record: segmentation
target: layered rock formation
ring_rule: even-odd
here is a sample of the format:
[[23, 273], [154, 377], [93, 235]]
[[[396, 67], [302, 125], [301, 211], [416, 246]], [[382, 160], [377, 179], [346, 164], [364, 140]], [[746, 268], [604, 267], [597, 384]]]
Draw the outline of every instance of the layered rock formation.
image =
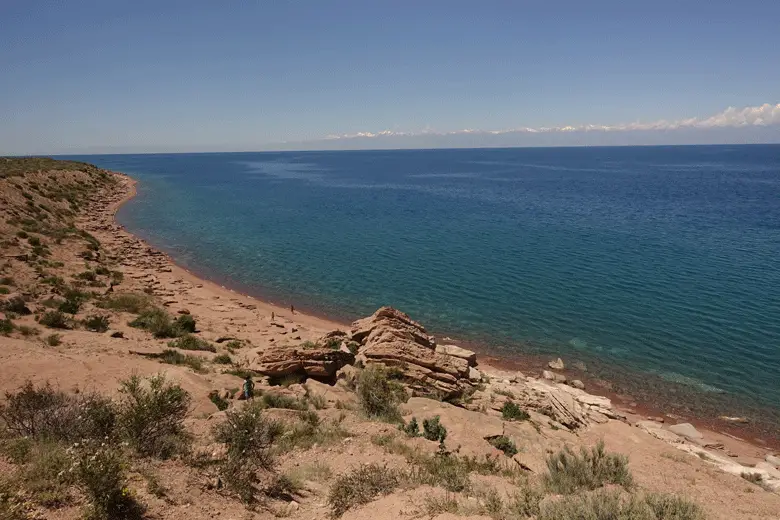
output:
[[414, 396], [431, 397], [442, 399], [458, 398], [473, 387], [469, 379], [470, 363], [476, 363], [476, 354], [458, 347], [437, 348], [435, 340], [422, 325], [412, 320], [408, 315], [389, 307], [382, 307], [371, 316], [354, 322], [351, 331], [351, 339], [359, 345], [359, 358], [366, 364], [381, 364], [393, 370], [397, 378], [409, 388]]

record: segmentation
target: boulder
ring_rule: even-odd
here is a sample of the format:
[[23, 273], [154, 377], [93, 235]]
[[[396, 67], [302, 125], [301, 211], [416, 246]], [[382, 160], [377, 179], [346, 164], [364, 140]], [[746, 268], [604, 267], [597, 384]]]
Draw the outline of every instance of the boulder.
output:
[[669, 430], [674, 433], [681, 436], [693, 441], [699, 440], [703, 439], [703, 435], [697, 431], [695, 427], [689, 423], [681, 423], [669, 427]]
[[573, 387], [579, 389], [584, 390], [585, 386], [583, 382], [579, 380], [572, 380], [569, 384]]
[[468, 377], [469, 381], [474, 382], [472, 383], [477, 383], [481, 382], [482, 378], [482, 373], [477, 369], [473, 367], [469, 367], [469, 373]]
[[295, 374], [304, 376], [330, 380], [335, 378], [337, 371], [344, 366], [354, 362], [354, 357], [351, 353], [315, 344], [315, 347], [293, 346], [273, 346], [255, 351], [255, 356], [250, 362], [247, 369], [273, 378]]
[[400, 337], [409, 339], [425, 347], [433, 348], [435, 344], [434, 338], [428, 334], [422, 325], [414, 321], [406, 314], [391, 307], [382, 307], [375, 312], [372, 316], [356, 321], [352, 324], [351, 336], [354, 341], [361, 343], [374, 331], [378, 328], [390, 329]]
[[555, 360], [551, 361], [548, 363], [548, 367], [555, 370], [564, 370], [565, 366], [563, 361], [560, 357]]
[[542, 371], [542, 377], [547, 380], [549, 380], [558, 383], [566, 383], [566, 377], [562, 374], [554, 373], [547, 370]]
[[644, 421], [637, 421], [636, 426], [654, 437], [666, 442], [674, 444], [678, 444], [683, 442], [683, 439], [674, 433], [666, 430], [658, 423], [650, 420]]
[[460, 358], [466, 360], [471, 367], [476, 366], [476, 353], [472, 351], [453, 345], [436, 345], [435, 352]]

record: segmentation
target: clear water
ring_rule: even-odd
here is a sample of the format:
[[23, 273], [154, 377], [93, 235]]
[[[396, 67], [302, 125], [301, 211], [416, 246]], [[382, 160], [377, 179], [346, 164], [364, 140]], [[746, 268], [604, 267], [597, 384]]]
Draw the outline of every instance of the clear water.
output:
[[501, 353], [561, 353], [564, 357], [592, 359], [713, 394], [722, 393], [748, 405], [776, 405], [780, 400], [780, 146], [658, 147], [255, 153], [85, 156], [81, 159], [140, 179], [139, 196], [123, 207], [118, 217], [124, 225], [191, 268], [270, 299], [346, 319], [368, 314], [383, 304], [401, 308], [437, 332], [477, 341]]

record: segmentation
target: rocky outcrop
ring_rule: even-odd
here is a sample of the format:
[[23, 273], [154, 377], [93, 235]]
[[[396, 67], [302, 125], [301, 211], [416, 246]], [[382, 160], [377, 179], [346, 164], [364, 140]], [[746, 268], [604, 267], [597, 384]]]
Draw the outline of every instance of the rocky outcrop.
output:
[[477, 362], [476, 353], [472, 351], [453, 345], [436, 345], [435, 352], [460, 358], [466, 360], [471, 367], [476, 366]]
[[415, 396], [449, 399], [459, 397], [472, 385], [469, 380], [470, 370], [470, 352], [459, 348], [456, 355], [449, 354], [455, 349], [437, 349], [434, 338], [428, 334], [424, 327], [411, 319], [408, 315], [389, 307], [382, 307], [371, 316], [354, 322], [351, 331], [351, 340], [359, 344], [359, 356], [367, 364], [380, 364], [392, 369], [397, 374], [397, 378], [407, 386]]
[[355, 356], [347, 349], [341, 349], [340, 344], [336, 344], [335, 348], [330, 344], [322, 344], [318, 343], [312, 344], [306, 343], [294, 346], [276, 346], [256, 351], [247, 368], [252, 371], [274, 378], [292, 375], [298, 375], [323, 380], [335, 380], [337, 371], [344, 366], [354, 363]]

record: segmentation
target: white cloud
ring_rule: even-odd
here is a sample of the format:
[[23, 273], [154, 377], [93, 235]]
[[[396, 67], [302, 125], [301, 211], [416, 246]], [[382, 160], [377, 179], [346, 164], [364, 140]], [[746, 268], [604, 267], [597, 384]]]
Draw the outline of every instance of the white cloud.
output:
[[532, 128], [528, 127], [520, 127], [511, 129], [497, 130], [464, 129], [446, 132], [436, 132], [429, 129], [419, 132], [409, 132], [389, 130], [385, 130], [378, 132], [361, 132], [350, 134], [337, 134], [329, 135], [325, 139], [330, 140], [395, 136], [442, 135], [486, 134], [494, 135], [517, 134], [559, 133], [584, 132], [611, 132], [656, 131], [687, 129], [738, 128], [752, 126], [761, 126], [780, 125], [780, 103], [773, 105], [767, 103], [763, 105], [738, 109], [734, 107], [730, 107], [719, 113], [703, 119], [697, 118], [690, 118], [671, 121], [661, 120], [647, 123], [637, 122], [613, 125], [600, 125], [590, 124], [586, 125]]

